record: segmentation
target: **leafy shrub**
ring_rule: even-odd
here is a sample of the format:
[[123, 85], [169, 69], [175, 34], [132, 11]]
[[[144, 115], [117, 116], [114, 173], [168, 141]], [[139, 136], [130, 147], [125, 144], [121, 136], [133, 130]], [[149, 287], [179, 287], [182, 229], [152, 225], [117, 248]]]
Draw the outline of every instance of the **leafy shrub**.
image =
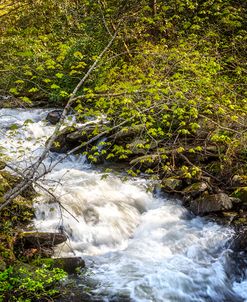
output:
[[33, 267], [26, 266], [16, 267], [11, 266], [7, 268], [7, 269], [0, 273], [0, 302], [24, 302], [39, 301], [44, 299], [49, 300], [51, 299], [59, 293], [59, 282], [68, 275], [63, 270], [56, 268], [51, 269], [47, 266], [45, 266], [33, 269]]

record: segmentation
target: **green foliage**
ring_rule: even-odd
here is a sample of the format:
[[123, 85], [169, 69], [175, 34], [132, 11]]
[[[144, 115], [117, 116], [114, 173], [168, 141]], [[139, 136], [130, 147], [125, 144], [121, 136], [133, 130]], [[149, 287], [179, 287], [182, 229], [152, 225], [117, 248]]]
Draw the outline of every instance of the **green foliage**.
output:
[[12, 302], [24, 302], [38, 301], [42, 299], [50, 300], [59, 293], [59, 282], [67, 276], [63, 270], [56, 268], [51, 269], [46, 266], [39, 268], [31, 267], [27, 266], [27, 267], [23, 266], [17, 267], [13, 267], [11, 266], [2, 272], [0, 272], [0, 301], [3, 302], [7, 301]]
[[[23, 7], [18, 0], [12, 13], [6, 5], [2, 10], [7, 11], [2, 20], [1, 26], [3, 49], [0, 55], [0, 69], [4, 70], [4, 75], [0, 80], [0, 88], [27, 102], [44, 99], [54, 102], [58, 105], [65, 103], [76, 85], [106, 45], [121, 19], [122, 21], [116, 40], [110, 50], [105, 54], [98, 67], [78, 93], [78, 98], [75, 107], [81, 121], [102, 115], [106, 116], [109, 124], [90, 133], [88, 139], [113, 126], [125, 122], [124, 126], [120, 129], [122, 139], [117, 138], [101, 148], [90, 151], [91, 146], [84, 152], [94, 164], [102, 160], [116, 160], [133, 162], [132, 176], [139, 172], [141, 165], [146, 173], [172, 173], [179, 171], [185, 175], [195, 177], [201, 173], [193, 171], [194, 167], [203, 166], [209, 173], [227, 175], [227, 168], [234, 173], [246, 160], [246, 142], [245, 129], [247, 114], [246, 84], [246, 41], [247, 37], [246, 6], [244, 1], [223, 0], [207, 1], [180, 0], [134, 1], [113, 0], [99, 1], [53, 1], [41, 0]], [[216, 172], [207, 163], [209, 156], [216, 156], [218, 161]], [[136, 155], [147, 156], [137, 161], [133, 161]], [[139, 127], [141, 131], [127, 132], [134, 127]], [[183, 165], [190, 166], [188, 172], [183, 172]], [[134, 139], [138, 139], [139, 143], [135, 144]]]

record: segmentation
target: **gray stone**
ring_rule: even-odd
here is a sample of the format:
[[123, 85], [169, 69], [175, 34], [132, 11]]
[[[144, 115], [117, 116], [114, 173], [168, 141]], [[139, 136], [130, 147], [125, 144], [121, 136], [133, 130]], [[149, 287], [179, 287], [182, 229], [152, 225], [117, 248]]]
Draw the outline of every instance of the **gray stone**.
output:
[[208, 195], [206, 194], [204, 195], [195, 200], [193, 200], [190, 204], [190, 208], [192, 212], [198, 215], [202, 215], [207, 214], [213, 212], [217, 212], [231, 209], [232, 207], [232, 201], [230, 197], [227, 194], [223, 193], [220, 193], [216, 194]]
[[58, 123], [61, 117], [63, 110], [57, 109], [58, 110], [54, 110], [50, 112], [49, 112], [46, 118], [46, 120], [50, 122], [50, 123], [54, 125]]

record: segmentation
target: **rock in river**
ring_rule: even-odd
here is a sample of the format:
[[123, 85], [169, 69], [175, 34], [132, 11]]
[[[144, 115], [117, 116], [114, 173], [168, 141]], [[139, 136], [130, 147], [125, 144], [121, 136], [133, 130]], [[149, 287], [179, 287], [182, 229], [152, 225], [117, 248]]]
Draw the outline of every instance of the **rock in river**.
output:
[[61, 117], [63, 110], [57, 109], [58, 110], [54, 110], [50, 112], [49, 112], [46, 118], [46, 120], [50, 122], [53, 125], [57, 124], [59, 121]]
[[232, 206], [232, 201], [230, 197], [227, 194], [223, 193], [217, 193], [219, 194], [215, 194], [207, 195], [208, 194], [203, 195], [197, 199], [193, 200], [190, 204], [190, 207], [191, 211], [197, 215], [202, 215], [207, 214], [213, 212], [217, 212], [231, 209], [233, 205]]

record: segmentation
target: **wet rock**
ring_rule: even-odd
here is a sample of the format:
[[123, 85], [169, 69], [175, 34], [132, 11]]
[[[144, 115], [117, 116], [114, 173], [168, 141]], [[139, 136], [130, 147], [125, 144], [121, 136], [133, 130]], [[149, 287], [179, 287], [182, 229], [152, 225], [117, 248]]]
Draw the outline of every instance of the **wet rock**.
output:
[[168, 178], [164, 178], [161, 183], [161, 185], [164, 191], [169, 192], [177, 192], [181, 190], [183, 186], [183, 184], [182, 180], [176, 178], [170, 177]]
[[20, 234], [20, 238], [17, 241], [17, 245], [20, 244], [25, 248], [33, 248], [48, 247], [52, 247], [56, 245], [60, 244], [66, 241], [67, 239], [66, 235], [61, 233], [38, 232], [37, 232], [24, 232]]
[[54, 267], [60, 268], [67, 272], [69, 274], [74, 274], [78, 273], [78, 269], [85, 268], [85, 261], [79, 257], [70, 257], [66, 258], [54, 258]]
[[234, 239], [231, 247], [232, 249], [233, 250], [237, 252], [247, 252], [247, 228], [243, 229], [236, 235]]
[[205, 182], [197, 182], [187, 187], [183, 190], [183, 194], [186, 195], [188, 195], [193, 198], [198, 197], [201, 193], [205, 192], [205, 191], [210, 189], [209, 185]]
[[48, 113], [46, 117], [46, 120], [52, 124], [53, 125], [54, 125], [58, 123], [61, 117], [63, 110], [60, 110], [56, 109], [58, 110], [54, 110]]
[[223, 193], [217, 193], [219, 194], [206, 195], [208, 194], [203, 195], [197, 199], [192, 201], [190, 204], [190, 207], [191, 211], [197, 215], [202, 215], [207, 214], [213, 212], [217, 212], [226, 210], [230, 210], [232, 207], [232, 203], [231, 199], [227, 194]]

